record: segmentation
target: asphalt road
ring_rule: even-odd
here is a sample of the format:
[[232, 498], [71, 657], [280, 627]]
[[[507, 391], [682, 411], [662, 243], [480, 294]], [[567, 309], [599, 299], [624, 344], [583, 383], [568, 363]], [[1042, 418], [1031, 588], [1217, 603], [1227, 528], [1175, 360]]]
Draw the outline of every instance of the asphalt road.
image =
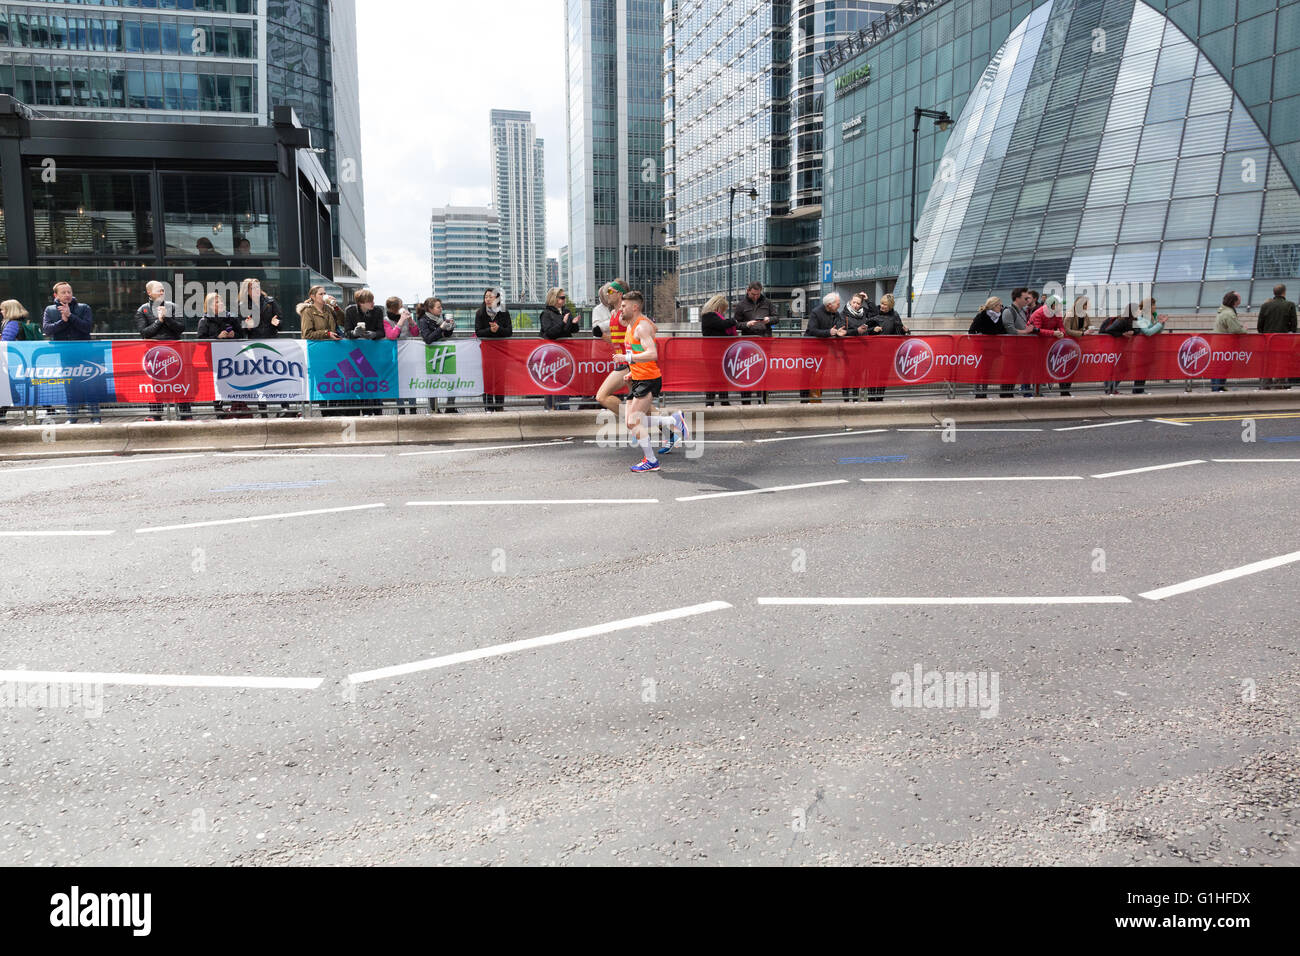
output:
[[[243, 456], [194, 454], [0, 464], [4, 587], [0, 612], [0, 852], [8, 862], [39, 865], [513, 863], [1294, 864], [1300, 780], [1296, 490], [1300, 489], [1300, 417], [1258, 417], [1251, 443], [1241, 421], [1049, 423], [1012, 430], [901, 430], [761, 442], [717, 433], [648, 476], [628, 473], [638, 453], [591, 443], [596, 433], [532, 447], [339, 448]], [[974, 675], [975, 701], [923, 693], [932, 672]], [[1285, 555], [1290, 560], [1165, 596], [1158, 589]], [[844, 597], [909, 603], [791, 604]], [[1069, 597], [1095, 603], [992, 603]]]

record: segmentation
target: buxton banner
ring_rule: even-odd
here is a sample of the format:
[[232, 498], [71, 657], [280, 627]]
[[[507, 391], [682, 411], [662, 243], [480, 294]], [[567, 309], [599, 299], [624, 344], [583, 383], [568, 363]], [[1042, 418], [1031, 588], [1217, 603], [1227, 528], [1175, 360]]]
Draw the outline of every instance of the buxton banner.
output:
[[308, 399], [307, 346], [305, 340], [278, 339], [218, 341], [210, 343], [216, 396], [222, 400], [245, 401], [302, 401]]
[[399, 395], [403, 398], [429, 398], [474, 397], [484, 394], [483, 364], [479, 340], [475, 339], [456, 341], [443, 340], [429, 346], [418, 338], [397, 341], [399, 382]]

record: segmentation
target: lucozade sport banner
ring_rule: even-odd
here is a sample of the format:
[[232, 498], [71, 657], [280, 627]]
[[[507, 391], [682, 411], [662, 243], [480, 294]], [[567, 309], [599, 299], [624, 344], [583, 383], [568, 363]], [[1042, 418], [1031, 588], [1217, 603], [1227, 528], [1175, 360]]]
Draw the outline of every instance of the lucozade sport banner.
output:
[[111, 343], [103, 341], [78, 341], [45, 340], [32, 342], [4, 342], [6, 357], [6, 377], [11, 404], [16, 406], [65, 405], [88, 403], [108, 403], [116, 401], [113, 380], [113, 352]]

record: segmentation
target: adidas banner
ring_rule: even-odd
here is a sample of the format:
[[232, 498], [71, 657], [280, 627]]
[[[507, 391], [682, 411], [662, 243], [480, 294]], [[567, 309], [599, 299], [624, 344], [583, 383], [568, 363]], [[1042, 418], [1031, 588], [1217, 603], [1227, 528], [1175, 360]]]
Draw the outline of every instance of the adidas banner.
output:
[[397, 342], [399, 382], [399, 395], [403, 398], [477, 397], [483, 393], [483, 370], [480, 344], [477, 339], [461, 341], [442, 341], [428, 346], [422, 340], [409, 339]]
[[394, 399], [398, 397], [397, 343], [389, 341], [356, 340], [324, 341], [307, 341], [310, 400], [354, 401], [358, 399]]
[[302, 401], [308, 399], [307, 342], [300, 340], [274, 338], [248, 341], [219, 341], [211, 343], [213, 371], [217, 398], [224, 401]]

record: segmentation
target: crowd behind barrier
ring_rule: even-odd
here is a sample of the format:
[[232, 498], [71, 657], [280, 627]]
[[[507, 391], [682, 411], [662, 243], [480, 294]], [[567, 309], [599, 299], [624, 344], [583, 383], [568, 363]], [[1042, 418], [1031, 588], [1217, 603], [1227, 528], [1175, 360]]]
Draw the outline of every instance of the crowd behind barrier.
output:
[[[502, 411], [506, 396], [540, 396], [548, 409], [567, 407], [564, 400], [591, 396], [608, 408], [628, 368], [620, 362], [622, 282], [603, 286], [589, 336], [578, 336], [582, 320], [567, 308], [564, 289], [550, 289], [539, 323], [541, 338], [515, 338], [512, 317], [494, 290], [486, 290], [472, 330], [459, 331], [436, 297], [419, 304], [414, 314], [395, 296], [379, 308], [370, 290], [360, 290], [345, 310], [322, 286], [313, 286], [304, 302], [286, 309], [249, 278], [240, 285], [234, 309], [219, 293], [208, 293], [197, 324], [202, 340], [187, 338], [189, 319], [168, 298], [163, 283], [149, 282], [135, 320], [139, 339], [92, 339], [93, 311], [60, 282], [38, 322], [15, 299], [1, 302], [3, 343], [0, 353], [0, 408], [64, 408], [73, 422], [84, 405], [98, 422], [103, 404], [149, 405], [150, 418], [162, 417], [164, 406], [188, 419], [198, 403], [220, 416], [266, 415], [271, 402], [283, 416], [305, 407], [331, 414], [380, 414], [388, 401], [402, 414], [426, 403], [431, 411], [457, 411], [456, 400], [479, 399], [488, 411]], [[832, 292], [811, 312], [801, 337], [774, 337], [778, 318], [756, 282], [729, 313], [722, 295], [704, 304], [700, 337], [662, 337], [658, 347], [665, 392], [703, 394], [708, 405], [738, 391], [743, 401], [763, 401], [770, 393], [797, 392], [804, 401], [820, 402], [824, 389], [839, 389], [842, 399], [879, 401], [888, 388], [968, 384], [980, 398], [995, 384], [1001, 395], [1040, 394], [1049, 386], [1068, 396], [1073, 383], [1100, 382], [1110, 394], [1127, 380], [1141, 393], [1147, 381], [1209, 381], [1216, 391], [1232, 380], [1259, 380], [1263, 387], [1287, 387], [1300, 377], [1300, 347], [1294, 306], [1281, 285], [1261, 308], [1253, 334], [1237, 319], [1238, 296], [1228, 292], [1211, 332], [1171, 333], [1151, 297], [1096, 325], [1082, 295], [1067, 308], [1058, 298], [1016, 288], [1007, 304], [991, 296], [964, 334], [913, 335], [887, 295], [875, 307], [864, 293], [844, 303]], [[285, 312], [298, 316], [301, 331], [295, 336], [285, 329]]]

